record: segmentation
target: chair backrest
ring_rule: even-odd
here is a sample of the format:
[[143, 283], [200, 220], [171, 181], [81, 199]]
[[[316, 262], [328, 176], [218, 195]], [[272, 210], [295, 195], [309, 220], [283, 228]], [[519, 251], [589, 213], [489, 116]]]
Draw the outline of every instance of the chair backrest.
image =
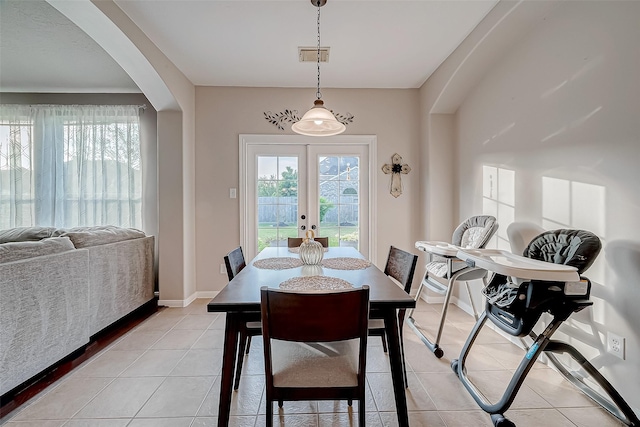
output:
[[418, 258], [418, 256], [392, 246], [391, 245], [384, 273], [389, 276], [400, 282], [406, 292], [410, 293], [411, 286], [413, 279]]
[[327, 237], [315, 237], [314, 240], [322, 244], [323, 247], [326, 248], [329, 246], [329, 238]]
[[361, 288], [356, 288], [352, 290], [319, 293], [287, 291], [261, 287], [261, 306], [263, 326], [263, 334], [265, 338], [302, 342], [329, 342], [360, 338], [366, 339], [368, 333], [369, 287], [365, 285]]
[[463, 248], [474, 249], [484, 248], [499, 227], [495, 217], [488, 215], [481, 215], [479, 216], [473, 216], [469, 218], [462, 223], [454, 230], [452, 238], [452, 244]]
[[246, 265], [241, 246], [232, 251], [227, 254], [224, 258], [225, 263], [229, 281], [231, 281]]
[[[302, 244], [303, 240], [303, 238], [295, 237], [289, 237], [288, 240], [288, 247], [291, 248], [298, 247]], [[315, 237], [314, 240], [322, 244], [323, 247], [327, 248], [329, 244], [329, 238], [327, 237]]]
[[289, 248], [298, 247], [302, 244], [303, 240], [303, 238], [297, 237], [289, 237], [288, 240], [288, 246]]
[[601, 243], [599, 238], [594, 234], [588, 231], [568, 229], [559, 229], [544, 232], [533, 239], [524, 251], [523, 256], [534, 259], [558, 264], [562, 264], [572, 266], [577, 268], [580, 275], [589, 268], [595, 260], [601, 248]]
[[507, 228], [507, 233], [512, 253], [519, 255], [523, 254], [525, 249], [532, 240], [546, 230], [535, 223], [529, 222], [512, 222]]

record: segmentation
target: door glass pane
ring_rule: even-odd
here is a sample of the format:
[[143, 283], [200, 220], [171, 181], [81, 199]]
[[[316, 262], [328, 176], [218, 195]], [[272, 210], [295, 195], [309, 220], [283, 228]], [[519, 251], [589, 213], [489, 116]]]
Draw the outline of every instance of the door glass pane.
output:
[[359, 234], [358, 230], [359, 222], [359, 157], [335, 156], [319, 156], [319, 203], [320, 235], [329, 237], [329, 246], [346, 246], [359, 247]]
[[282, 156], [258, 156], [257, 200], [258, 224], [258, 252], [268, 246], [287, 246], [287, 237], [297, 237], [298, 195], [298, 158]]

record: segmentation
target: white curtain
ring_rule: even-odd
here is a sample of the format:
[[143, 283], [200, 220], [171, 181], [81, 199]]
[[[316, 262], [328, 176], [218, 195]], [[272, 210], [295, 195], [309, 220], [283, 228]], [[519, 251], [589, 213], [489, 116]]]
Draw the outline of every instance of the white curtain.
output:
[[139, 126], [140, 106], [46, 105], [0, 105], [0, 229], [21, 226], [48, 226], [65, 227], [97, 225], [113, 225], [142, 228], [142, 183]]

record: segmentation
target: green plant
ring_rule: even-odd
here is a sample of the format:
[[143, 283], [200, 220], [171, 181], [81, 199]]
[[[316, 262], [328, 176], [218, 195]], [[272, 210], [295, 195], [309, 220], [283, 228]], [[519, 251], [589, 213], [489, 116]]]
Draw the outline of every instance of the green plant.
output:
[[320, 204], [319, 209], [320, 223], [324, 223], [324, 218], [326, 214], [330, 209], [334, 207], [334, 204], [326, 199], [325, 197], [320, 197], [319, 200]]

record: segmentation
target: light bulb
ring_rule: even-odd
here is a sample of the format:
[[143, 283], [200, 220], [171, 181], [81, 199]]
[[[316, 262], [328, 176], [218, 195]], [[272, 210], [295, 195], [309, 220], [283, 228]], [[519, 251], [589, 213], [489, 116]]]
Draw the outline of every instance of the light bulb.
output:
[[320, 125], [324, 123], [323, 122], [322, 120], [314, 120], [314, 122], [316, 125]]

